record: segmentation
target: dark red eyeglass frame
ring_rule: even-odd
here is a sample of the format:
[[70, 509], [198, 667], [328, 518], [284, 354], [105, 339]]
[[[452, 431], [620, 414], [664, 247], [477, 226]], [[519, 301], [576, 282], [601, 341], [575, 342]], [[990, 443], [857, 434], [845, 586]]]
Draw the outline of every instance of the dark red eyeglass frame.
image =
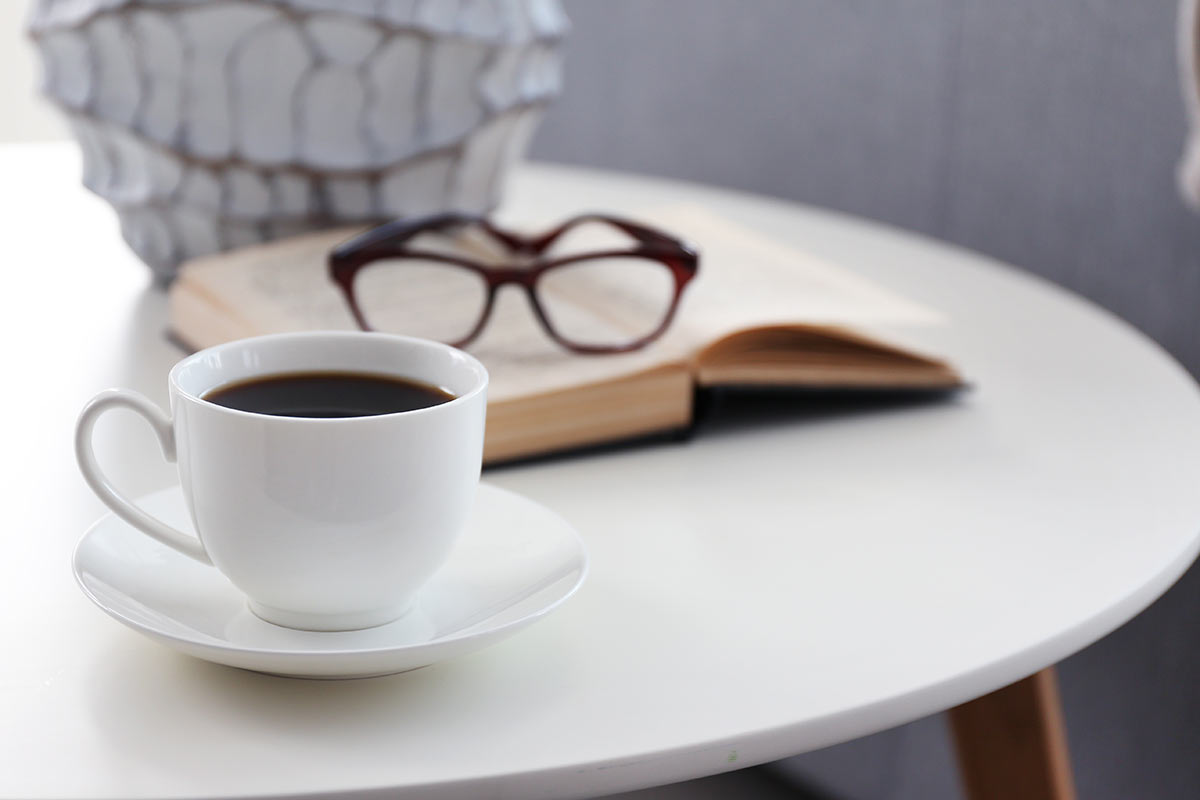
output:
[[[607, 354], [627, 352], [642, 348], [663, 334], [672, 322], [685, 288], [698, 272], [699, 257], [694, 249], [675, 237], [634, 222], [602, 214], [590, 213], [572, 217], [546, 233], [535, 236], [524, 236], [496, 227], [484, 217], [454, 212], [447, 212], [421, 218], [396, 220], [371, 229], [334, 248], [328, 259], [330, 275], [340, 288], [358, 325], [364, 330], [372, 330], [362, 311], [354, 290], [355, 279], [362, 268], [381, 259], [411, 258], [452, 264], [472, 271], [481, 276], [487, 286], [487, 295], [478, 321], [465, 337], [449, 344], [460, 347], [474, 340], [483, 330], [490, 316], [497, 291], [504, 285], [515, 284], [524, 289], [536, 317], [551, 339], [566, 349], [582, 354]], [[674, 280], [673, 296], [661, 322], [654, 331], [628, 344], [613, 346], [581, 344], [562, 337], [554, 328], [539, 299], [537, 288], [540, 277], [556, 268], [588, 260], [612, 257], [642, 258], [660, 263], [670, 271]], [[531, 263], [491, 265], [444, 253], [407, 248], [406, 243], [418, 234], [434, 231], [444, 231], [468, 225], [477, 226], [515, 255], [532, 259]], [[637, 242], [631, 248], [584, 252], [550, 260], [541, 260], [540, 256], [558, 239], [573, 228], [586, 222], [601, 222], [619, 229]]]

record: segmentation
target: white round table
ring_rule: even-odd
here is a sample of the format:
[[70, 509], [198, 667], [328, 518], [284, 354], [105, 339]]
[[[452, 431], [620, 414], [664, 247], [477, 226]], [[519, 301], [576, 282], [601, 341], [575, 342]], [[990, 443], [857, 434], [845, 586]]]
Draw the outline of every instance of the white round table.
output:
[[[78, 476], [70, 446], [74, 417], [89, 396], [110, 385], [132, 387], [165, 404], [165, 372], [181, 353], [164, 338], [165, 298], [120, 241], [111, 210], [78, 187], [78, 159], [65, 145], [0, 148], [0, 210], [5, 221], [4, 359], [8, 375], [3, 417], [6, 556], [0, 563], [5, 658], [0, 666], [0, 796], [7, 798], [285, 797], [319, 793], [387, 797], [578, 797], [626, 790], [753, 765], [863, 735], [971, 700], [1031, 675], [1093, 642], [1145, 608], [1188, 568], [1200, 541], [1200, 400], [1193, 380], [1159, 348], [1113, 316], [1047, 283], [972, 254], [880, 226], [791, 204], [680, 183], [548, 166], [529, 166], [515, 175], [510, 202], [550, 220], [577, 208], [614, 209], [687, 200], [847, 266], [947, 313], [953, 324], [909, 339], [958, 363], [976, 387], [952, 402], [714, 426], [694, 438], [493, 470], [484, 479], [536, 499], [578, 526], [592, 554], [592, 575], [575, 599], [539, 624], [488, 650], [394, 677], [341, 682], [280, 679], [197, 661], [153, 643], [102, 615], [73, 585], [68, 561], [73, 545], [103, 509]], [[117, 484], [136, 495], [171, 485], [174, 475], [140, 421], [113, 416], [98, 429], [97, 448]]]

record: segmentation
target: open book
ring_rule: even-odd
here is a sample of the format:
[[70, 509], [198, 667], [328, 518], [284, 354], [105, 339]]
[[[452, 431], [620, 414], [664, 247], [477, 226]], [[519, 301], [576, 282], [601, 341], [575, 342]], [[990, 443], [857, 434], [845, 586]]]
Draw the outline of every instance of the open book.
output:
[[[486, 330], [467, 348], [487, 366], [491, 376], [484, 459], [494, 462], [690, 426], [695, 388], [730, 385], [838, 388], [951, 389], [963, 383], [954, 368], [939, 359], [893, 345], [863, 331], [879, 327], [944, 324], [939, 314], [848, 272], [694, 206], [661, 209], [637, 216], [694, 244], [701, 254], [699, 274], [687, 290], [670, 330], [643, 350], [617, 355], [577, 355], [560, 348], [539, 328], [521, 292], [501, 290]], [[295, 330], [356, 328], [353, 318], [327, 272], [326, 255], [357, 229], [338, 229], [292, 238], [185, 263], [170, 291], [170, 320], [175, 337], [198, 349], [240, 337]]]

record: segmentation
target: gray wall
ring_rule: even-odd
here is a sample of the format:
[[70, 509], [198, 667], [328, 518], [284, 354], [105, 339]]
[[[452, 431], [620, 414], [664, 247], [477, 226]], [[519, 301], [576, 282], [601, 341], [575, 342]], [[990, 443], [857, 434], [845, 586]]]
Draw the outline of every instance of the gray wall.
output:
[[[567, 93], [546, 120], [533, 145], [534, 157], [695, 179], [835, 208], [922, 232], [987, 253], [1062, 283], [1118, 313], [1152, 336], [1200, 376], [1200, 221], [1184, 209], [1174, 188], [1173, 171], [1186, 132], [1174, 64], [1175, 3], [1171, 0], [725, 0], [567, 0], [575, 28], [567, 66]], [[1121, 630], [1060, 666], [1060, 674], [1080, 795], [1089, 798], [1193, 798], [1200, 795], [1200, 652], [1196, 621], [1200, 600], [1200, 571], [1194, 570], [1153, 608]], [[952, 761], [941, 724], [928, 720], [868, 739], [792, 760], [782, 767], [815, 778], [850, 798], [934, 798], [958, 796]]]

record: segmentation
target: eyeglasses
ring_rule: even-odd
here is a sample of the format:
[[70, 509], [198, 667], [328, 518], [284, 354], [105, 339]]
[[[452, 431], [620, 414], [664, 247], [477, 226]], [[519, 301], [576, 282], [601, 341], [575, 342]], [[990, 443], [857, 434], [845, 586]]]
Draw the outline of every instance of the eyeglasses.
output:
[[[698, 272], [698, 253], [680, 240], [637, 223], [598, 214], [579, 215], [538, 236], [524, 236], [498, 228], [484, 218], [451, 212], [413, 220], [399, 220], [380, 225], [336, 247], [329, 256], [330, 275], [340, 288], [358, 325], [364, 330], [404, 333], [463, 346], [476, 339], [487, 325], [499, 288], [511, 283], [524, 289], [537, 320], [554, 341], [571, 351], [588, 354], [620, 353], [639, 349], [661, 336], [671, 323], [684, 290]], [[497, 263], [478, 259], [484, 253]]]

